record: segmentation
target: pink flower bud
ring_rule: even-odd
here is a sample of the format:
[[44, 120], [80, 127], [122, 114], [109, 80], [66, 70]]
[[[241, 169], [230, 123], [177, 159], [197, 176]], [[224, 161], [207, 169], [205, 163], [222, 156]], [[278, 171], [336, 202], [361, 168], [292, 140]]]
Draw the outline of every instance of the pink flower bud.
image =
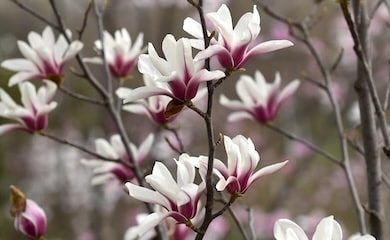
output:
[[25, 211], [15, 216], [14, 223], [15, 229], [31, 239], [38, 239], [43, 236], [46, 231], [47, 227], [47, 220], [46, 215], [42, 208], [38, 204], [28, 198], [26, 201], [26, 207]]
[[47, 227], [47, 220], [46, 215], [42, 208], [36, 203], [32, 200], [26, 199], [24, 195], [20, 190], [13, 186], [11, 186], [11, 214], [14, 218], [14, 225], [16, 230], [20, 232], [24, 235], [33, 240], [39, 240], [43, 236], [46, 231]]

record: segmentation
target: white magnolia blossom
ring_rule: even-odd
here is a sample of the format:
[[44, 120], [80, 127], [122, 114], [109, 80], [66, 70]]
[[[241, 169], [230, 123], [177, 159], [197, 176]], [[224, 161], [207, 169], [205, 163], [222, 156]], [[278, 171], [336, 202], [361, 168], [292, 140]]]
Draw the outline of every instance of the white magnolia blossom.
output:
[[[63, 76], [63, 70], [65, 63], [77, 54], [83, 48], [83, 43], [77, 40], [73, 41], [69, 44], [63, 35], [60, 35], [56, 41], [55, 39], [53, 31], [50, 27], [46, 27], [41, 35], [35, 32], [30, 32], [28, 35], [28, 43], [21, 41], [17, 42], [20, 51], [25, 58], [22, 58], [6, 60], [1, 63], [1, 67], [17, 72], [10, 79], [8, 85], [12, 86], [18, 83], [36, 78], [43, 80], [44, 79], [49, 79], [59, 84], [61, 83]], [[70, 39], [71, 36], [70, 30], [67, 34]]]
[[[132, 39], [127, 30], [123, 28], [123, 29], [115, 31], [114, 36], [109, 33], [105, 31], [103, 35], [104, 39], [104, 47], [101, 40], [95, 40], [95, 47], [100, 53], [104, 48], [106, 60], [108, 64], [111, 74], [115, 77], [120, 78], [128, 76], [133, 69], [137, 62], [138, 56], [142, 53], [143, 37], [143, 33], [140, 33], [137, 37], [134, 43], [132, 43]], [[93, 58], [85, 58], [84, 61], [86, 62], [98, 64], [103, 64], [103, 59], [100, 57]]]
[[0, 88], [0, 117], [16, 120], [19, 123], [14, 123], [4, 124], [0, 126], [0, 135], [15, 130], [23, 130], [32, 133], [42, 130], [48, 125], [48, 113], [57, 107], [57, 103], [52, 100], [56, 92], [57, 88], [56, 84], [48, 80], [44, 80], [45, 86], [41, 86], [37, 91], [33, 84], [29, 82], [20, 83], [19, 88], [21, 95], [22, 106], [16, 103], [4, 90]]
[[[221, 191], [225, 190], [230, 193], [238, 196], [244, 194], [254, 182], [264, 176], [274, 173], [283, 167], [288, 161], [270, 165], [255, 171], [256, 168], [260, 160], [260, 157], [251, 139], [245, 137], [240, 134], [232, 139], [227, 136], [224, 136], [224, 143], [227, 156], [227, 166], [219, 159], [214, 160], [213, 172], [216, 174], [219, 179], [216, 185], [216, 190]], [[199, 162], [200, 171], [205, 172], [207, 168], [208, 157], [200, 157]]]
[[[200, 52], [196, 57], [196, 59], [204, 59], [212, 57], [216, 57], [223, 68], [228, 69], [239, 69], [250, 57], [288, 47], [293, 45], [289, 40], [274, 40], [261, 43], [253, 47], [249, 46], [254, 43], [260, 32], [260, 17], [255, 4], [253, 7], [253, 12], [247, 12], [241, 17], [234, 28], [233, 27], [231, 14], [229, 8], [224, 4], [215, 12], [208, 13], [206, 16], [218, 33], [218, 40], [212, 39], [208, 48]], [[195, 48], [204, 49], [202, 28], [200, 24], [191, 18], [186, 18], [184, 22], [183, 29], [190, 34], [199, 40], [192, 41]]]
[[279, 73], [276, 73], [275, 79], [273, 83], [267, 83], [260, 71], [256, 71], [254, 79], [247, 75], [242, 75], [236, 84], [236, 91], [241, 101], [235, 100], [229, 100], [225, 95], [221, 95], [220, 99], [220, 103], [224, 106], [235, 111], [235, 112], [229, 115], [228, 120], [231, 122], [243, 119], [253, 119], [261, 123], [265, 123], [274, 119], [278, 111], [284, 102], [296, 91], [300, 84], [300, 80], [295, 80], [289, 83], [284, 89], [280, 89], [281, 79]]
[[[136, 235], [141, 236], [160, 223], [160, 222], [169, 217], [173, 218], [178, 224], [187, 224], [190, 222], [195, 225], [203, 218], [204, 211], [200, 203], [200, 198], [205, 189], [205, 184], [203, 180], [199, 185], [194, 183], [196, 170], [193, 164], [194, 158], [189, 156], [186, 154], [182, 154], [176, 162], [177, 166], [177, 180], [174, 179], [166, 166], [160, 162], [156, 162], [154, 166], [151, 174], [145, 177], [146, 182], [152, 186], [153, 190], [130, 183], [126, 183], [130, 196], [131, 196], [141, 201], [158, 205], [162, 207], [162, 210], [148, 215], [137, 228]], [[205, 179], [203, 175], [201, 179]]]
[[219, 79], [226, 75], [221, 71], [209, 71], [204, 68], [204, 61], [195, 61], [192, 56], [192, 48], [189, 39], [183, 38], [176, 41], [173, 35], [168, 34], [164, 39], [162, 43], [162, 49], [166, 59], [159, 57], [153, 45], [149, 42], [148, 49], [148, 54], [143, 54], [139, 56], [138, 68], [141, 73], [148, 75], [153, 81], [157, 81], [162, 83], [165, 87], [149, 86], [145, 86], [134, 89], [124, 100], [125, 103], [134, 101], [156, 95], [166, 95], [170, 97], [178, 103], [184, 103], [194, 98], [197, 94], [201, 83], [207, 81]]
[[[110, 142], [104, 139], [100, 138], [95, 140], [95, 144], [96, 152], [101, 155], [107, 158], [113, 159], [113, 160], [117, 159], [119, 162], [106, 161], [99, 159], [81, 159], [82, 163], [87, 166], [93, 168], [94, 176], [92, 180], [92, 184], [100, 184], [106, 182], [110, 180], [118, 180], [123, 183], [132, 180], [135, 176], [133, 171], [127, 166], [120, 162], [121, 161], [128, 164], [132, 163], [129, 158], [127, 154], [123, 143], [119, 134], [116, 134], [110, 137]], [[133, 157], [134, 157], [133, 162], [138, 165], [142, 164], [149, 152], [153, 144], [154, 140], [154, 135], [149, 133], [149, 136], [142, 142], [138, 148], [131, 142], [129, 146]]]
[[[274, 236], [276, 240], [308, 240], [307, 236], [300, 226], [288, 219], [280, 219], [275, 223], [274, 228]], [[321, 220], [316, 229], [312, 238], [314, 240], [320, 240], [324, 239], [331, 240], [342, 240], [342, 230], [340, 224], [335, 220], [333, 216], [329, 216]], [[354, 240], [375, 240], [375, 238], [370, 235], [366, 235], [362, 236], [360, 235], [352, 238]]]

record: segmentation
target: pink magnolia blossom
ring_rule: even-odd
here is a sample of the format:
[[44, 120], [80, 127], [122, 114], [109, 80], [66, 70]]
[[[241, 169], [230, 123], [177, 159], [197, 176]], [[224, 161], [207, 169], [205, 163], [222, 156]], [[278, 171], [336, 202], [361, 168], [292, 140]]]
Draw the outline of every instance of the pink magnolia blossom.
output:
[[261, 123], [265, 123], [274, 119], [281, 106], [286, 100], [289, 97], [296, 91], [300, 84], [299, 80], [295, 80], [291, 82], [282, 90], [280, 88], [281, 79], [279, 73], [276, 74], [275, 81], [269, 84], [265, 80], [264, 76], [258, 71], [256, 71], [254, 79], [247, 75], [242, 75], [236, 85], [236, 91], [241, 101], [235, 100], [230, 100], [225, 96], [221, 94], [220, 101], [221, 104], [226, 107], [236, 111], [227, 118], [231, 122], [243, 119], [253, 119]]
[[[54, 33], [50, 27], [46, 27], [41, 35], [35, 32], [30, 32], [28, 35], [29, 44], [23, 41], [18, 41], [17, 43], [20, 51], [25, 58], [12, 59], [3, 61], [0, 65], [7, 69], [18, 72], [10, 78], [8, 85], [12, 86], [18, 83], [36, 78], [43, 80], [44, 79], [49, 79], [59, 84], [62, 82], [64, 65], [82, 49], [83, 45], [80, 41], [74, 41], [69, 44], [63, 35], [59, 36], [57, 41], [55, 41]], [[71, 34], [69, 31], [68, 35], [70, 38]]]
[[[219, 191], [227, 190], [231, 194], [239, 196], [239, 195], [243, 195], [254, 182], [264, 176], [274, 173], [283, 167], [288, 161], [270, 165], [263, 168], [255, 172], [255, 170], [260, 160], [260, 157], [251, 139], [248, 139], [241, 135], [238, 135], [232, 139], [227, 136], [224, 136], [224, 140], [225, 150], [227, 154], [227, 167], [221, 160], [215, 159], [214, 162], [213, 172], [219, 179], [216, 185], [216, 189]], [[199, 166], [201, 172], [205, 172], [208, 160], [207, 157], [199, 158]]]
[[[141, 99], [133, 103], [128, 104], [123, 106], [122, 109], [129, 112], [140, 115], [145, 115], [151, 120], [159, 125], [166, 125], [175, 119], [176, 115], [168, 117], [165, 114], [168, 104], [171, 100], [171, 98], [167, 96], [163, 95], [155, 95], [157, 96], [152, 96], [147, 99]], [[132, 89], [122, 87], [117, 89], [116, 93], [118, 97], [124, 99], [128, 96], [131, 95]], [[161, 83], [152, 80], [146, 75], [144, 75], [144, 80], [145, 86], [149, 86], [164, 87]]]
[[[132, 180], [134, 177], [134, 173], [131, 169], [120, 162], [119, 161], [122, 161], [126, 163], [131, 163], [125, 149], [124, 145], [119, 135], [115, 134], [110, 138], [110, 142], [104, 139], [96, 139], [95, 143], [96, 151], [99, 154], [105, 157], [118, 160], [118, 162], [110, 162], [102, 160], [96, 159], [82, 159], [82, 163], [89, 167], [93, 168], [94, 176], [92, 180], [92, 184], [100, 184], [110, 180], [118, 180], [123, 183]], [[151, 148], [154, 141], [154, 135], [150, 134], [138, 148], [131, 142], [129, 146], [133, 156], [135, 164], [141, 164], [145, 159]]]
[[[308, 238], [304, 231], [297, 224], [290, 220], [286, 219], [280, 219], [275, 223], [274, 228], [274, 237], [278, 240], [308, 240]], [[330, 217], [323, 218], [317, 226], [316, 230], [312, 238], [314, 240], [326, 239], [337, 240], [342, 240], [342, 230], [340, 224], [336, 221], [335, 221], [333, 216], [328, 216]], [[356, 236], [353, 240], [375, 240], [375, 238], [370, 235], [366, 235], [362, 236]]]
[[32, 200], [28, 199], [26, 201], [26, 206], [25, 211], [15, 217], [14, 222], [15, 229], [20, 232], [26, 236], [31, 239], [38, 239], [44, 235], [46, 231], [47, 227], [47, 220], [46, 215], [42, 208], [36, 203]]
[[[231, 13], [227, 6], [224, 4], [215, 12], [211, 12], [206, 15], [208, 19], [216, 30], [218, 34], [218, 40], [212, 39], [209, 47], [199, 53], [196, 57], [196, 59], [204, 59], [212, 57], [216, 57], [221, 65], [226, 69], [232, 70], [241, 68], [248, 59], [254, 56], [292, 46], [292, 42], [285, 40], [274, 40], [261, 43], [253, 47], [250, 46], [258, 36], [260, 32], [260, 16], [255, 5], [254, 5], [252, 14], [251, 12], [245, 13], [239, 20], [234, 28], [233, 27]], [[203, 39], [203, 35], [201, 25], [191, 18], [187, 18], [184, 22], [183, 29], [190, 34], [198, 39]], [[194, 47], [204, 49], [204, 44], [200, 41], [193, 41]]]
[[32, 133], [45, 129], [48, 123], [48, 113], [52, 111], [57, 105], [57, 103], [52, 101], [57, 88], [56, 84], [50, 81], [44, 80], [45, 85], [36, 90], [34, 85], [29, 82], [20, 83], [19, 88], [21, 95], [21, 101], [23, 106], [17, 104], [4, 90], [0, 88], [0, 117], [16, 120], [19, 123], [11, 123], [0, 126], [0, 135], [15, 130], [23, 130]]
[[[127, 30], [123, 28], [123, 29], [115, 31], [114, 37], [109, 34], [108, 32], [104, 32], [104, 46], [102, 45], [102, 41], [100, 40], [95, 41], [95, 46], [97, 50], [102, 51], [104, 47], [105, 55], [111, 74], [117, 78], [122, 78], [128, 76], [133, 69], [137, 62], [138, 57], [142, 52], [143, 37], [143, 33], [140, 33], [137, 37], [134, 43], [132, 43], [132, 40]], [[86, 62], [98, 64], [103, 64], [103, 59], [99, 57], [94, 58], [87, 58], [83, 60]]]
[[153, 81], [157, 81], [163, 84], [164, 87], [150, 86], [145, 86], [134, 89], [124, 100], [125, 103], [157, 95], [167, 95], [177, 102], [184, 103], [194, 98], [197, 94], [201, 83], [206, 81], [215, 80], [223, 77], [226, 75], [221, 71], [209, 71], [204, 68], [204, 61], [195, 61], [192, 56], [192, 49], [189, 40], [185, 38], [182, 38], [176, 41], [173, 35], [169, 34], [164, 38], [162, 45], [162, 49], [166, 59], [159, 57], [155, 49], [150, 42], [148, 46], [148, 54], [143, 54], [139, 57], [138, 68], [140, 72], [149, 76]]
[[30, 199], [27, 199], [24, 195], [19, 189], [14, 186], [10, 186], [11, 192], [11, 208], [10, 210], [11, 214], [14, 218], [14, 225], [15, 229], [27, 237], [32, 240], [38, 240], [42, 238], [45, 233], [47, 228], [47, 219], [46, 215], [44, 211], [37, 203]]
[[150, 184], [154, 191], [153, 190], [130, 183], [126, 183], [130, 196], [142, 201], [158, 205], [162, 207], [162, 210], [148, 215], [138, 227], [137, 230], [136, 235], [141, 236], [160, 223], [160, 222], [169, 217], [173, 218], [178, 224], [195, 224], [202, 218], [203, 214], [202, 208], [200, 206], [200, 198], [205, 189], [205, 184], [203, 180], [199, 185], [194, 183], [196, 171], [193, 162], [193, 157], [191, 157], [186, 154], [182, 154], [176, 162], [177, 166], [177, 180], [174, 179], [166, 166], [160, 162], [156, 162], [153, 168], [152, 174], [145, 177], [146, 182]]

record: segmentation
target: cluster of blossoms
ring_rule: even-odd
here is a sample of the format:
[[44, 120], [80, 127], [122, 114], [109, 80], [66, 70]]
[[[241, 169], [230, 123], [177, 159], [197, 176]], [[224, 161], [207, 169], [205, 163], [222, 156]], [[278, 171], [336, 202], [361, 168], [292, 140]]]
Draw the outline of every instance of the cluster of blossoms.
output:
[[[276, 50], [292, 46], [289, 40], [276, 40], [264, 42], [253, 46], [260, 32], [260, 16], [255, 5], [252, 12], [245, 13], [234, 27], [230, 11], [226, 5], [222, 5], [217, 11], [205, 15], [210, 24], [209, 33], [216, 32], [216, 37], [210, 38], [210, 46], [205, 46], [202, 25], [190, 18], [185, 19], [183, 29], [196, 39], [183, 38], [177, 39], [169, 33], [162, 41], [162, 50], [164, 57], [159, 56], [153, 44], [149, 43], [147, 47], [147, 53], [143, 53], [143, 33], [139, 34], [134, 44], [125, 28], [112, 35], [104, 31], [103, 38], [95, 42], [95, 48], [101, 56], [83, 59], [84, 62], [99, 64], [107, 63], [110, 72], [115, 78], [122, 79], [127, 78], [135, 66], [143, 74], [144, 86], [132, 89], [122, 87], [116, 90], [116, 94], [124, 103], [123, 110], [133, 113], [144, 115], [160, 126], [165, 126], [174, 120], [185, 106], [193, 107], [195, 101], [205, 96], [207, 89], [204, 82], [214, 83], [230, 76], [231, 72], [241, 69], [251, 57]], [[183, 153], [175, 161], [177, 168], [175, 179], [164, 162], [155, 162], [151, 174], [145, 176], [145, 181], [152, 189], [140, 185], [140, 181], [135, 181], [135, 167], [141, 167], [154, 143], [154, 135], [150, 134], [138, 148], [132, 143], [125, 143], [117, 133], [108, 140], [96, 138], [95, 145], [96, 153], [105, 159], [83, 159], [82, 162], [93, 169], [94, 176], [91, 183], [98, 184], [114, 179], [125, 185], [131, 197], [157, 206], [155, 212], [140, 216], [138, 226], [132, 227], [127, 233], [124, 239], [153, 239], [155, 235], [153, 228], [165, 221], [172, 233], [172, 239], [184, 239], [189, 230], [197, 229], [203, 222], [205, 215], [204, 203], [202, 197], [206, 191], [206, 174], [210, 159], [207, 155], [196, 157]], [[20, 129], [32, 133], [44, 130], [48, 123], [48, 113], [58, 106], [53, 99], [58, 86], [62, 84], [64, 73], [64, 64], [81, 51], [83, 44], [79, 41], [71, 41], [71, 34], [60, 35], [56, 42], [52, 31], [48, 26], [41, 35], [33, 32], [28, 35], [29, 44], [19, 41], [18, 46], [25, 59], [5, 60], [0, 66], [17, 72], [9, 81], [9, 86], [18, 85], [22, 96], [22, 106], [18, 105], [4, 90], [0, 88], [0, 116], [18, 121], [16, 124], [6, 124], [0, 127], [0, 134], [13, 130]], [[212, 171], [218, 180], [215, 187], [218, 192], [226, 191], [233, 199], [243, 196], [255, 181], [279, 170], [286, 165], [287, 161], [273, 164], [257, 170], [260, 158], [251, 139], [238, 135], [232, 138], [224, 135], [223, 140], [227, 157], [225, 161], [213, 159]], [[296, 79], [280, 90], [281, 79], [277, 72], [274, 83], [268, 84], [262, 74], [257, 70], [254, 79], [244, 74], [237, 82], [236, 91], [241, 101], [230, 100], [224, 95], [220, 96], [220, 103], [234, 111], [227, 120], [232, 121], [247, 118], [263, 123], [273, 120], [281, 106], [299, 87], [300, 82]], [[13, 213], [16, 229], [32, 239], [41, 239], [46, 229], [46, 216], [34, 201], [18, 196], [22, 200]], [[289, 220], [283, 219], [275, 224], [274, 235], [277, 240], [304, 240], [308, 238], [301, 228]], [[329, 216], [319, 223], [313, 239], [341, 239], [342, 235], [340, 225]], [[27, 80], [40, 79], [45, 85], [37, 89]], [[216, 62], [210, 69], [205, 68], [206, 58]], [[373, 239], [369, 236], [362, 236], [355, 239], [364, 240]], [[198, 53], [193, 57], [193, 48], [198, 49]]]

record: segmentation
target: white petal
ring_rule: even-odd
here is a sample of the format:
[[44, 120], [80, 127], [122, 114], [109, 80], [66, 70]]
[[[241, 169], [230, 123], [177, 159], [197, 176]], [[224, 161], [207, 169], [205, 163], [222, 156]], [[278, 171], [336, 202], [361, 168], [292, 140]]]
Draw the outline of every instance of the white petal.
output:
[[171, 93], [165, 89], [160, 88], [156, 87], [152, 87], [146, 86], [148, 87], [140, 87], [133, 90], [130, 94], [129, 96], [128, 94], [124, 100], [124, 103], [133, 102], [142, 99], [147, 98], [151, 96], [160, 95], [165, 95], [170, 96], [172, 97]]
[[295, 223], [290, 220], [286, 219], [280, 219], [275, 223], [273, 231], [275, 239], [278, 240], [308, 240], [307, 236], [306, 235], [302, 229]]
[[17, 84], [25, 81], [35, 77], [37, 75], [36, 73], [26, 72], [18, 72], [18, 73], [13, 75], [9, 80], [8, 85], [9, 87], [13, 86]]
[[250, 50], [247, 54], [246, 58], [251, 56], [258, 55], [269, 52], [285, 48], [289, 47], [293, 45], [293, 43], [287, 40], [272, 40], [270, 41], [264, 42], [257, 45]]
[[188, 17], [184, 20], [183, 25], [183, 30], [196, 38], [201, 39], [203, 39], [203, 32], [201, 24], [193, 19], [189, 17]]
[[63, 58], [65, 54], [65, 53], [68, 49], [69, 45], [67, 41], [63, 35], [61, 34], [55, 44], [54, 47], [53, 52], [54, 50], [54, 57], [55, 61], [57, 64], [61, 64], [63, 62]]
[[280, 93], [277, 98], [277, 104], [283, 101], [290, 96], [296, 91], [300, 84], [300, 81], [298, 80], [294, 80], [285, 87]]
[[191, 157], [187, 154], [181, 154], [178, 161], [176, 161], [177, 167], [177, 184], [180, 186], [178, 187], [183, 186], [188, 184], [192, 184], [195, 178], [195, 170], [194, 166], [191, 162]]
[[54, 34], [51, 28], [52, 27], [46, 26], [42, 34], [42, 38], [45, 44], [47, 44], [46, 46], [50, 47], [54, 46], [55, 39], [54, 38]]
[[103, 64], [103, 59], [99, 57], [94, 57], [90, 58], [83, 58], [83, 62], [87, 63], [96, 64]]
[[160, 162], [156, 162], [153, 168], [152, 174], [149, 175], [145, 177], [145, 181], [151, 185], [155, 190], [159, 192], [163, 195], [168, 198], [173, 202], [176, 202], [177, 194], [179, 191], [179, 189], [176, 182], [167, 168], [164, 164]]
[[242, 102], [236, 100], [232, 100], [228, 99], [225, 95], [221, 95], [219, 101], [220, 104], [230, 109], [235, 110], [243, 110], [247, 108]]
[[19, 49], [23, 56], [29, 60], [30, 60], [36, 65], [39, 67], [42, 67], [42, 62], [38, 55], [37, 54], [29, 45], [22, 41], [17, 41], [17, 42]]
[[256, 172], [249, 178], [248, 185], [252, 184], [252, 183], [261, 177], [271, 174], [279, 170], [285, 165], [286, 165], [288, 161], [286, 161], [279, 163], [270, 165], [265, 167], [261, 169]]
[[218, 9], [217, 13], [211, 13], [207, 14], [207, 18], [211, 21], [218, 31], [224, 38], [229, 45], [233, 43], [234, 39], [234, 35], [232, 21], [230, 11], [227, 6], [224, 4]]
[[144, 160], [146, 156], [149, 152], [153, 144], [154, 140], [154, 134], [150, 133], [147, 137], [142, 143], [139, 147], [137, 156], [136, 157], [136, 161], [139, 162]]
[[124, 185], [128, 188], [130, 196], [143, 202], [156, 204], [163, 206], [168, 209], [169, 209], [169, 202], [159, 193], [143, 187], [142, 187], [129, 182]]
[[37, 98], [35, 86], [32, 83], [28, 82], [24, 82], [19, 85], [19, 87], [21, 94], [21, 100], [23, 105], [28, 109], [32, 111], [34, 106], [37, 105]]
[[95, 141], [95, 145], [96, 151], [97, 153], [109, 158], [116, 159], [117, 159], [119, 158], [118, 154], [108, 142], [104, 139], [96, 139]]
[[227, 119], [228, 122], [235, 122], [247, 119], [252, 120], [254, 120], [254, 117], [252, 115], [247, 112], [239, 111], [240, 112], [235, 112], [230, 114]]
[[341, 226], [335, 221], [333, 216], [329, 216], [321, 220], [317, 227], [312, 239], [315, 240], [342, 240], [342, 233]]
[[14, 71], [21, 71], [34, 72], [38, 72], [38, 70], [36, 66], [30, 61], [25, 59], [9, 59], [11, 60], [6, 60], [1, 63], [1, 66], [4, 68]]
[[[148, 231], [150, 231], [166, 218], [170, 216], [170, 215], [169, 211], [168, 213], [154, 212], [156, 213], [153, 213], [144, 218], [141, 224], [137, 226], [136, 233], [137, 236], [138, 234], [138, 237], [142, 237], [146, 234], [148, 234]], [[125, 240], [128, 240], [126, 237]], [[140, 238], [135, 238], [138, 239]]]
[[24, 129], [24, 127], [19, 124], [5, 124], [0, 126], [0, 136], [11, 131], [17, 130], [20, 129]]
[[264, 88], [262, 89], [258, 89], [254, 80], [254, 79], [247, 75], [242, 75], [236, 85], [236, 90], [237, 94], [243, 102], [247, 107], [251, 107], [255, 105], [259, 102], [264, 102], [265, 99], [268, 94]]
[[75, 56], [78, 52], [80, 52], [83, 47], [83, 43], [79, 41], [75, 41], [71, 43], [68, 49], [65, 53], [63, 57], [63, 60], [64, 62]]

